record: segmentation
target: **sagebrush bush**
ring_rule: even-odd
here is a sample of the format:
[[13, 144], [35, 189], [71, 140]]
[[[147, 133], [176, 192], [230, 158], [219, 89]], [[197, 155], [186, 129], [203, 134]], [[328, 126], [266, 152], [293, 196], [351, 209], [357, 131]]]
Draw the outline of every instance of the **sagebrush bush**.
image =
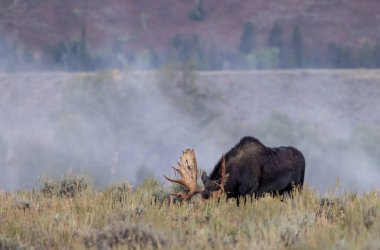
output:
[[74, 197], [79, 193], [87, 189], [88, 187], [88, 182], [85, 177], [79, 177], [68, 175], [69, 176], [65, 176], [62, 180], [58, 181], [45, 180], [42, 185], [41, 189], [41, 193], [45, 195], [46, 197], [61, 196], [70, 197]]
[[0, 249], [5, 250], [21, 250], [26, 249], [23, 245], [22, 243], [15, 239], [10, 239], [1, 234], [0, 235]]

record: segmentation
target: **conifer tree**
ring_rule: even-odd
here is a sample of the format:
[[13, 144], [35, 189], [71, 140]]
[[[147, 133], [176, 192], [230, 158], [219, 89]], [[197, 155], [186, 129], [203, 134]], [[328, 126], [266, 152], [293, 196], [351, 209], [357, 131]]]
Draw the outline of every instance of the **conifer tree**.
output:
[[286, 66], [285, 53], [283, 44], [283, 40], [282, 35], [283, 37], [283, 32], [281, 27], [278, 22], [275, 22], [272, 28], [269, 33], [267, 40], [267, 47], [278, 50], [278, 59], [279, 65], [276, 66], [278, 67], [282, 67]]
[[303, 42], [301, 33], [297, 24], [293, 29], [291, 40], [290, 49], [290, 66], [300, 68], [298, 67], [302, 67], [303, 61]]
[[243, 32], [240, 39], [240, 43], [239, 48], [240, 52], [244, 54], [248, 54], [252, 52], [254, 48], [254, 28], [252, 23], [250, 22], [246, 22], [244, 26]]
[[283, 42], [282, 38], [283, 32], [281, 27], [278, 22], [275, 22], [269, 33], [267, 41], [267, 46], [269, 47], [281, 49], [283, 48]]

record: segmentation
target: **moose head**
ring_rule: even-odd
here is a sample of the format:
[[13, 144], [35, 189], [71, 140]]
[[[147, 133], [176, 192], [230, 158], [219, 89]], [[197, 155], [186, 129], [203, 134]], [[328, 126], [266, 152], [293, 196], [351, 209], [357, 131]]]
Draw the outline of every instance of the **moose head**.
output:
[[222, 156], [221, 165], [219, 169], [219, 176], [222, 176], [217, 180], [211, 180], [207, 175], [205, 171], [202, 172], [201, 180], [202, 180], [204, 186], [204, 190], [200, 190], [197, 186], [197, 182], [198, 170], [196, 158], [195, 153], [193, 149], [186, 149], [183, 153], [178, 164], [178, 168], [173, 167], [174, 170], [181, 176], [181, 180], [172, 179], [164, 175], [166, 179], [174, 183], [182, 185], [188, 189], [187, 193], [180, 192], [171, 194], [178, 197], [182, 200], [190, 200], [193, 196], [200, 193], [203, 199], [215, 198], [219, 198], [224, 192], [224, 186], [226, 182], [226, 178], [225, 161], [224, 155]]

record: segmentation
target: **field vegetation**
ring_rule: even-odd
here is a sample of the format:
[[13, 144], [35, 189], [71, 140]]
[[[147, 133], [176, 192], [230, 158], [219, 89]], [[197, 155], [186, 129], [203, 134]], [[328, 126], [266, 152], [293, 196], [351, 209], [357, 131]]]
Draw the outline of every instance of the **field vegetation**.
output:
[[141, 186], [133, 187], [126, 182], [117, 183], [101, 189], [94, 188], [86, 178], [69, 175], [60, 180], [46, 180], [30, 191], [21, 191], [14, 193], [0, 192], [0, 249], [81, 249], [85, 248], [98, 249], [268, 249], [380, 249], [380, 225], [379, 215], [380, 203], [380, 193], [374, 190], [361, 194], [336, 189], [322, 196], [307, 185], [302, 191], [296, 190], [291, 196], [282, 198], [267, 196], [238, 207], [233, 199], [226, 201], [226, 199], [203, 201], [199, 196], [184, 204], [177, 203], [169, 194], [176, 186], [168, 187], [153, 179], [147, 179]]

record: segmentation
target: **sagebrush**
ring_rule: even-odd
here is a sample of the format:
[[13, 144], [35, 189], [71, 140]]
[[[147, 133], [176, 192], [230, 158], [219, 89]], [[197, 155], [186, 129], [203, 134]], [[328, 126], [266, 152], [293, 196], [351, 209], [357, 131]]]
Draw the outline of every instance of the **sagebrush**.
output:
[[[169, 195], [170, 189], [151, 178], [142, 185], [135, 188], [125, 183], [117, 184], [101, 189], [96, 189], [82, 181], [81, 185], [87, 188], [75, 188], [75, 195], [60, 195], [59, 191], [52, 195], [46, 195], [46, 186], [33, 190], [14, 193], [0, 192], [0, 249], [80, 249], [84, 248], [97, 249], [161, 249], [283, 249], [380, 249], [380, 237], [380, 195], [376, 190], [361, 194], [350, 192], [342, 192], [338, 195], [332, 192], [323, 197], [309, 187], [304, 187], [303, 191], [295, 191], [292, 198], [266, 196], [237, 208], [235, 201], [226, 199], [204, 201], [199, 197], [183, 204], [176, 203]], [[59, 190], [63, 183], [71, 182], [58, 181], [53, 190]]]

